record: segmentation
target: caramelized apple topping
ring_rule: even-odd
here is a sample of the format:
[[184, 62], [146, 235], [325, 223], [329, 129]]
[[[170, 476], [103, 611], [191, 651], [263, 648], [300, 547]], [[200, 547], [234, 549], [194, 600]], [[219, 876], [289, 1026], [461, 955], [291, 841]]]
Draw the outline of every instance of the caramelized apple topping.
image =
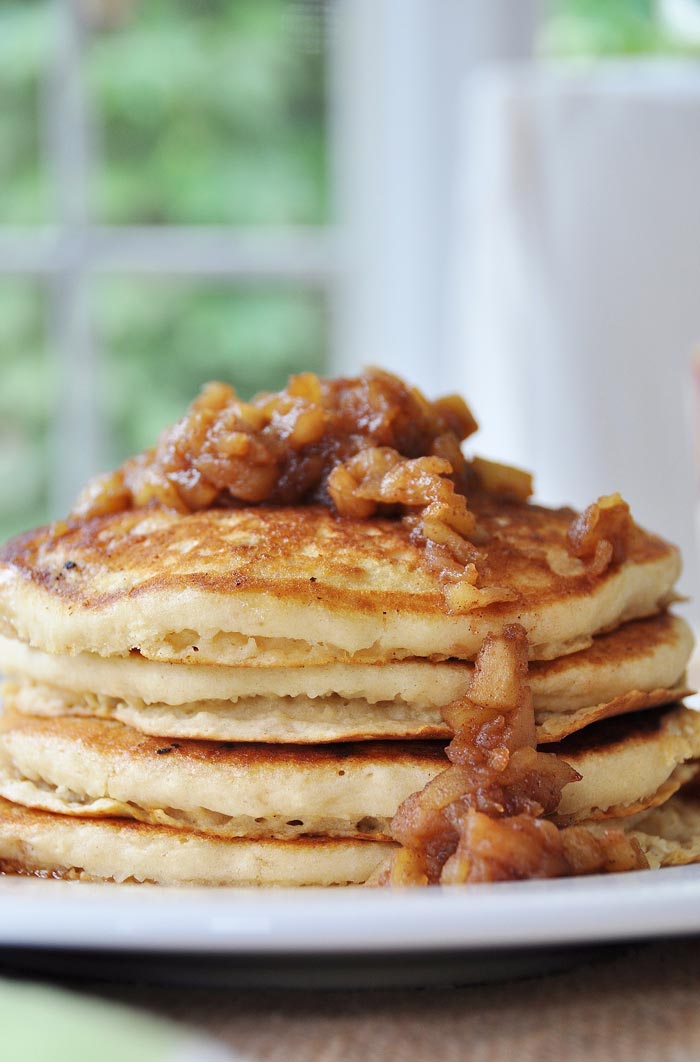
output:
[[573, 520], [568, 532], [569, 553], [585, 562], [590, 575], [597, 576], [601, 574], [613, 563], [620, 563], [626, 559], [631, 542], [636, 530], [628, 505], [618, 493], [601, 497]]
[[532, 699], [527, 682], [527, 640], [523, 627], [510, 624], [501, 635], [488, 635], [481, 648], [467, 695], [443, 709], [443, 716], [455, 735], [445, 751], [451, 766], [402, 803], [392, 823], [392, 836], [401, 846], [373, 883], [403, 885], [509, 880], [638, 868], [647, 864], [640, 848], [620, 831], [610, 831], [594, 837], [581, 825], [562, 830], [542, 817], [553, 813], [559, 804], [563, 788], [581, 777], [556, 755], [537, 751]]
[[[220, 383], [209, 384], [180, 421], [162, 434], [157, 447], [127, 461], [120, 469], [91, 481], [79, 498], [73, 516], [84, 518], [157, 504], [182, 514], [214, 506], [321, 503], [333, 507], [341, 516], [368, 518], [376, 514], [404, 518], [414, 540], [424, 546], [429, 564], [439, 571], [448, 608], [461, 612], [514, 596], [512, 592], [496, 587], [479, 588], [477, 541], [483, 538], [467, 505], [466, 490], [478, 484], [477, 476], [463, 454], [459, 443], [477, 428], [466, 404], [456, 395], [431, 402], [393, 375], [373, 369], [357, 379], [323, 380], [309, 372], [292, 378], [284, 392], [260, 395], [248, 403], [241, 401], [231, 387]], [[509, 480], [509, 471], [500, 465], [497, 482], [514, 493], [523, 489], [521, 479]]]
[[375, 448], [390, 448], [408, 459], [436, 455], [449, 461], [455, 486], [465, 493], [469, 472], [458, 443], [476, 430], [476, 423], [464, 401], [455, 396], [432, 402], [391, 374], [374, 369], [355, 379], [324, 380], [309, 372], [291, 378], [285, 391], [260, 395], [244, 403], [228, 384], [210, 383], [179, 422], [164, 432], [155, 448], [127, 461], [118, 471], [94, 480], [79, 499], [73, 514], [83, 517], [156, 503], [183, 513], [219, 505], [329, 503], [327, 480], [333, 469], [362, 451]]
[[[232, 387], [222, 383], [209, 383], [181, 420], [163, 432], [155, 447], [127, 460], [119, 469], [91, 480], [78, 499], [71, 516], [82, 519], [156, 505], [184, 514], [213, 507], [322, 504], [343, 516], [361, 519], [381, 516], [401, 519], [438, 577], [448, 611], [460, 614], [517, 598], [516, 590], [489, 584], [488, 565], [479, 548], [487, 538], [468, 505], [468, 495], [489, 495], [524, 503], [533, 492], [530, 474], [477, 456], [467, 462], [460, 445], [478, 425], [461, 397], [451, 396], [432, 401], [391, 374], [373, 368], [357, 378], [322, 379], [310, 372], [292, 377], [284, 391], [256, 395], [249, 403], [240, 399]], [[568, 547], [551, 561], [554, 572], [597, 575], [625, 556], [633, 526], [627, 505], [616, 495], [601, 499], [571, 524]]]
[[364, 517], [374, 515], [380, 504], [420, 510], [420, 526], [422, 534], [433, 541], [452, 545], [455, 558], [465, 564], [474, 558], [464, 540], [475, 533], [476, 523], [473, 514], [469, 512], [465, 496], [456, 492], [454, 482], [449, 478], [453, 473], [453, 466], [444, 458], [435, 457], [405, 458], [394, 449], [374, 447], [363, 450], [333, 470], [328, 479], [328, 491], [339, 514]]
[[628, 837], [620, 830], [609, 830], [595, 837], [586, 827], [578, 826], [559, 829], [550, 821], [524, 814], [508, 818], [495, 819], [475, 810], [469, 810], [459, 825], [459, 841], [456, 849], [443, 868], [440, 881], [444, 884], [475, 883], [557, 877], [647, 869], [648, 863], [637, 841]]
[[533, 478], [529, 472], [507, 465], [475, 456], [471, 462], [471, 467], [481, 488], [489, 493], [518, 501], [526, 501], [533, 495]]
[[477, 564], [482, 558], [475, 543], [483, 541], [483, 536], [463, 494], [459, 494], [452, 479], [453, 466], [446, 458], [434, 456], [408, 459], [389, 447], [364, 449], [334, 469], [328, 479], [328, 491], [338, 513], [343, 516], [367, 518], [380, 511], [402, 514], [404, 524], [410, 529], [412, 539], [423, 546], [428, 563], [438, 572], [448, 607], [455, 612], [465, 611], [495, 601], [511, 599], [515, 594], [506, 588], [478, 586], [479, 572]]

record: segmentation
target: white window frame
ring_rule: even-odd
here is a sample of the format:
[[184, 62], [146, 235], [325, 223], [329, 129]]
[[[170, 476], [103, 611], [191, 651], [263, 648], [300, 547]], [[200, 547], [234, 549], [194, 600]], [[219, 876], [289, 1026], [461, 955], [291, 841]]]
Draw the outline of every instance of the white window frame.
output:
[[471, 161], [465, 157], [460, 134], [470, 75], [483, 64], [532, 60], [537, 27], [544, 8], [542, 0], [336, 0], [330, 64], [331, 131], [334, 135], [334, 181], [342, 266], [336, 291], [332, 353], [334, 369], [353, 372], [360, 364], [375, 363], [400, 373], [430, 394], [455, 388], [457, 360], [464, 356], [459, 348], [456, 303], [468, 300], [468, 292], [456, 291], [456, 221], [461, 197], [459, 183]]

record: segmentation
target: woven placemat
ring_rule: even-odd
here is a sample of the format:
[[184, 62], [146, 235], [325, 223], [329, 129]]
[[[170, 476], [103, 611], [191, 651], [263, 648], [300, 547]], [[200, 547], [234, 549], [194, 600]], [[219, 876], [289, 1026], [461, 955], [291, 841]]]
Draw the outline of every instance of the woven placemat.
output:
[[465, 1062], [543, 1062], [564, 1060], [694, 1060], [700, 1057], [700, 941], [673, 941], [616, 950], [597, 960], [561, 974], [475, 987], [328, 992], [299, 992], [153, 988], [134, 985], [99, 990], [99, 994], [191, 1026], [219, 1040], [240, 1058], [257, 1062], [414, 1062]]

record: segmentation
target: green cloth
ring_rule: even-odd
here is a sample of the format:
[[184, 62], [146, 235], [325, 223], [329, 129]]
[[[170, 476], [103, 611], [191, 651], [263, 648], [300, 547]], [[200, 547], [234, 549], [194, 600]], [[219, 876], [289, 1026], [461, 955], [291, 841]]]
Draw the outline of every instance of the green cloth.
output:
[[8, 1062], [129, 1062], [196, 1062], [224, 1062], [233, 1058], [226, 1050], [179, 1025], [131, 1009], [60, 989], [23, 982], [0, 980], [0, 1057]]

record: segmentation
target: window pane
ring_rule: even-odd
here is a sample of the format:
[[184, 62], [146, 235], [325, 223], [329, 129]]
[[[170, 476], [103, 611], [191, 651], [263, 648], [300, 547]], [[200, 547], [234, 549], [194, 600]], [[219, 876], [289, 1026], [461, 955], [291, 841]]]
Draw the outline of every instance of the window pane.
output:
[[319, 0], [151, 0], [111, 5], [122, 12], [121, 19], [93, 26], [87, 57], [87, 72], [95, 116], [98, 158], [94, 194], [96, 216], [111, 223], [315, 223], [325, 220], [326, 168], [324, 117], [323, 1]]
[[98, 338], [103, 350], [100, 392], [110, 434], [109, 443], [112, 464], [153, 443], [161, 429], [179, 417], [204, 383], [213, 378], [231, 382], [245, 398], [259, 390], [280, 388], [291, 372], [322, 369], [325, 344], [324, 298], [316, 292], [261, 290], [235, 290], [222, 286], [187, 287], [168, 281], [103, 280], [97, 290], [97, 312]]
[[41, 124], [40, 113], [41, 93], [48, 62], [51, 25], [50, 3], [46, 0], [0, 0], [0, 222], [12, 224], [31, 223], [46, 220], [49, 212], [48, 184], [41, 163], [40, 136]]
[[47, 356], [44, 332], [42, 292], [36, 285], [18, 281], [0, 280], [0, 458], [0, 539], [47, 519], [49, 473], [48, 460], [54, 386], [51, 366]]

